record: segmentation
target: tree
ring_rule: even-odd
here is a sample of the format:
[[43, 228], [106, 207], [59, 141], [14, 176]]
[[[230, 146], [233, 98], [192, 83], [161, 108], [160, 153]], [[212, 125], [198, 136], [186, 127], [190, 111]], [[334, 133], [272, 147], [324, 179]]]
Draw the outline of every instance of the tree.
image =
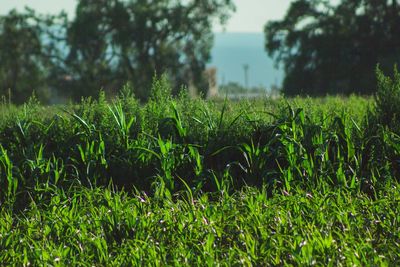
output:
[[[60, 38], [62, 38], [58, 32], [63, 29], [59, 25], [65, 25], [66, 15], [62, 14], [55, 16], [44, 16], [36, 14], [33, 10], [28, 8], [23, 12], [11, 11], [6, 15], [0, 17], [0, 96], [5, 96], [10, 99], [15, 103], [24, 103], [34, 92], [41, 101], [47, 101], [55, 84], [53, 80], [54, 72], [57, 68], [63, 62], [63, 58], [60, 54], [62, 49], [59, 44]], [[53, 29], [57, 26], [57, 30]]]
[[13, 102], [21, 103], [31, 96], [34, 90], [41, 95], [46, 87], [46, 83], [45, 70], [47, 63], [42, 56], [43, 47], [40, 37], [40, 29], [32, 22], [32, 18], [35, 16], [33, 11], [30, 10], [22, 15], [14, 10], [7, 15], [0, 18], [0, 96], [8, 95]]
[[202, 74], [206, 63], [210, 58], [210, 52], [213, 40], [212, 27], [214, 20], [218, 19], [223, 23], [234, 8], [231, 0], [190, 0], [186, 1], [168, 0], [131, 0], [127, 1], [119, 0], [80, 0], [77, 7], [75, 19], [70, 23], [67, 33], [67, 43], [69, 50], [65, 75], [72, 77], [70, 88], [85, 88], [85, 94], [90, 95], [102, 87], [106, 90], [114, 90], [121, 87], [123, 83], [129, 81], [134, 85], [136, 95], [142, 99], [148, 98], [150, 85], [154, 74], [167, 73], [176, 88], [191, 82], [201, 89], [204, 85]]
[[275, 57], [277, 63], [283, 65], [285, 72], [285, 78], [283, 84], [283, 90], [285, 94], [292, 95], [298, 94], [323, 95], [329, 93], [337, 93], [348, 94], [353, 92], [368, 94], [375, 92], [376, 85], [374, 72], [375, 66], [379, 63], [384, 70], [391, 69], [394, 63], [400, 62], [400, 12], [398, 0], [341, 0], [336, 6], [325, 0], [295, 0], [291, 5], [285, 16], [282, 20], [269, 22], [265, 27], [266, 49], [269, 55]]

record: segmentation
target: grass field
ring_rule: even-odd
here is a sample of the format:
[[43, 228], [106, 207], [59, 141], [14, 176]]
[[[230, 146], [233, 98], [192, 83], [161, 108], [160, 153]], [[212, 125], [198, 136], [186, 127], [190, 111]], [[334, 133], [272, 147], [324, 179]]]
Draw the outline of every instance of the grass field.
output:
[[2, 104], [0, 123], [0, 265], [108, 266], [153, 265], [321, 265], [325, 266], [350, 265], [375, 265], [392, 266], [400, 263], [400, 196], [399, 185], [400, 141], [397, 117], [400, 91], [400, 79], [378, 76], [380, 89], [375, 97], [341, 97], [278, 99], [262, 99], [233, 102], [221, 100], [191, 100], [184, 94], [172, 99], [167, 83], [163, 79], [154, 82], [151, 100], [145, 104], [138, 103], [126, 87], [118, 98], [107, 101], [102, 93], [98, 99], [85, 99], [79, 104], [44, 108], [33, 99], [22, 107]]

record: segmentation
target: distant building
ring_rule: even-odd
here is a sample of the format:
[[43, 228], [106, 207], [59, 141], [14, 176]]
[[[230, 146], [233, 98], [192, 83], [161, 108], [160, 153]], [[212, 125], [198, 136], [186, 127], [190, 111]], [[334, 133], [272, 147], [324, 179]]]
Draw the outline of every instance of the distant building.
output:
[[204, 71], [204, 75], [207, 81], [208, 81], [208, 85], [207, 98], [211, 98], [217, 96], [218, 94], [217, 72], [217, 68], [213, 67], [209, 68], [208, 68]]

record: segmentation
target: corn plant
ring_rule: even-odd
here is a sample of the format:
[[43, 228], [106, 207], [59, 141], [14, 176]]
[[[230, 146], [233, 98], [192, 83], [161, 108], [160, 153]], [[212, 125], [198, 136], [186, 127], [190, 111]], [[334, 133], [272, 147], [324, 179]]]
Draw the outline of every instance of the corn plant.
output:
[[4, 149], [2, 145], [0, 145], [0, 183], [2, 187], [0, 195], [0, 199], [7, 200], [11, 202], [11, 203], [16, 200], [15, 199], [18, 187], [18, 180], [16, 176], [15, 178], [13, 171], [14, 167], [12, 162], [8, 154], [7, 150]]
[[113, 117], [117, 127], [118, 131], [121, 136], [122, 139], [125, 146], [128, 146], [130, 133], [130, 130], [132, 126], [135, 121], [135, 117], [131, 117], [127, 122], [126, 116], [122, 108], [122, 104], [119, 102], [112, 105], [114, 106], [109, 106], [109, 109]]

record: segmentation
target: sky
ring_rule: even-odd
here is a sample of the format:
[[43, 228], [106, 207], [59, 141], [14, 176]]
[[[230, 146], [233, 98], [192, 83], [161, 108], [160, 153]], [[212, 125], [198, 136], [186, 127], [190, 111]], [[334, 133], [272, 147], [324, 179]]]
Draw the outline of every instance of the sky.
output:
[[[217, 25], [213, 28], [215, 32], [220, 32], [225, 30], [227, 32], [263, 32], [263, 27], [268, 20], [272, 20], [282, 18], [291, 1], [292, 0], [234, 0], [237, 9], [235, 14], [233, 15], [224, 29]], [[10, 10], [14, 8], [22, 11], [26, 5], [34, 9], [40, 13], [51, 13], [55, 14], [60, 12], [61, 10], [65, 10], [71, 17], [74, 13], [74, 9], [76, 4], [76, 0], [0, 0], [0, 14], [6, 14]]]

